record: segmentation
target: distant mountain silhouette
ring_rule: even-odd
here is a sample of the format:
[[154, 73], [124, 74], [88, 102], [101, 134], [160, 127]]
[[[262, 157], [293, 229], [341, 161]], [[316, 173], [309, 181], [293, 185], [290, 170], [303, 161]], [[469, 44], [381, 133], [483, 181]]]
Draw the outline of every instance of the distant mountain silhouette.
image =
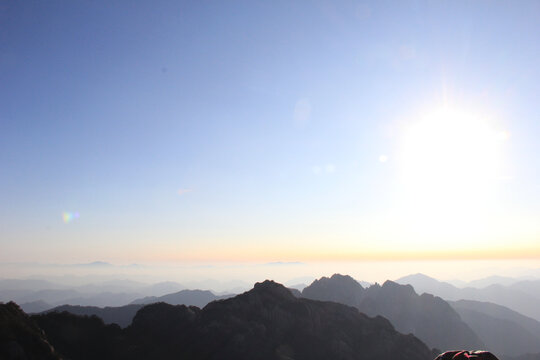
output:
[[411, 275], [405, 276], [395, 280], [396, 283], [404, 285], [411, 285], [415, 290], [418, 294], [424, 293], [429, 293], [440, 297], [444, 299], [453, 300], [460, 300], [455, 298], [460, 289], [446, 282], [443, 282], [423, 274], [418, 273]]
[[519, 281], [511, 284], [507, 286], [509, 289], [522, 292], [527, 294], [537, 299], [540, 299], [540, 280], [522, 280], [524, 281]]
[[302, 291], [306, 286], [307, 288], [307, 284], [303, 283], [294, 283], [296, 284], [286, 285], [288, 289], [295, 289], [299, 291]]
[[176, 282], [166, 281], [167, 282], [162, 282], [154, 284], [149, 286], [145, 289], [144, 290], [145, 293], [154, 295], [155, 296], [162, 296], [171, 293], [177, 292], [185, 289], [185, 286]]
[[234, 296], [233, 294], [227, 295], [216, 295], [207, 290], [189, 290], [185, 289], [178, 292], [157, 297], [152, 296], [138, 299], [131, 302], [131, 304], [147, 304], [159, 302], [164, 302], [173, 305], [179, 305], [196, 306], [201, 308], [205, 306], [210, 302], [215, 300], [224, 299]]
[[129, 292], [103, 292], [89, 293], [79, 291], [73, 288], [67, 289], [44, 289], [36, 291], [26, 290], [0, 290], [0, 301], [6, 302], [13, 301], [22, 304], [30, 303], [43, 302], [48, 304], [52, 307], [64, 304], [88, 306], [120, 306], [128, 304], [137, 298], [141, 297], [141, 293]]
[[52, 289], [56, 289], [63, 288], [61, 285], [53, 283], [49, 281], [36, 279], [0, 279], [0, 291], [13, 290], [26, 290], [31, 289], [35, 291], [39, 290]]
[[27, 359], [59, 360], [60, 357], [49, 343], [43, 332], [17, 304], [12, 302], [5, 304], [0, 304], [0, 359], [6, 360]]
[[388, 321], [381, 317], [370, 318], [352, 307], [332, 302], [322, 302], [296, 297], [282, 285], [269, 280], [256, 284], [253, 289], [235, 297], [210, 303], [202, 310], [196, 307], [158, 303], [145, 306], [138, 311], [131, 326], [123, 330], [113, 325], [106, 325], [96, 317], [81, 317], [66, 313], [51, 313], [32, 316], [45, 331], [60, 353], [69, 358], [80, 359], [238, 359], [283, 359], [310, 360], [325, 359], [432, 360], [436, 355], [415, 336], [399, 334]]
[[493, 275], [480, 279], [469, 281], [466, 285], [466, 287], [483, 288], [492, 285], [500, 285], [507, 286], [511, 285], [520, 281], [521, 280], [515, 278]]
[[460, 300], [458, 301], [449, 301], [449, 303], [454, 309], [459, 310], [464, 309], [477, 311], [498, 319], [508, 320], [517, 323], [521, 326], [537, 336], [540, 336], [540, 322], [536, 320], [521, 314], [506, 307], [496, 304], [488, 302], [482, 302], [471, 300]]
[[[116, 279], [84, 284], [76, 286], [54, 283], [49, 281], [32, 279], [28, 280], [5, 279], [0, 281], [0, 302], [6, 302], [13, 301], [17, 303], [27, 312], [39, 312], [64, 304], [85, 306], [112, 307], [124, 306], [131, 303], [135, 300], [139, 301], [145, 297], [156, 296], [150, 301], [161, 301], [156, 298], [186, 289], [185, 285], [172, 281], [150, 284], [124, 279]], [[190, 282], [189, 289], [211, 289], [214, 294], [220, 296], [235, 293], [232, 291], [217, 293], [212, 286], [216, 286], [215, 289], [232, 288], [245, 283], [238, 281], [232, 281], [222, 282], [209, 280]], [[250, 286], [239, 289], [236, 293], [245, 292]], [[204, 306], [204, 303], [197, 302], [193, 305]], [[169, 300], [173, 303], [182, 303], [177, 301]], [[201, 285], [201, 287], [193, 284]]]
[[469, 326], [461, 320], [458, 314], [443, 300], [428, 294], [418, 295], [411, 286], [400, 285], [391, 281], [387, 281], [381, 286], [376, 284], [364, 289], [359, 283], [349, 276], [335, 274], [330, 278], [324, 277], [315, 281], [303, 290], [302, 295], [307, 298], [319, 300], [333, 301], [356, 307], [362, 312], [370, 316], [381, 315], [387, 318], [401, 333], [412, 333], [423, 341], [429, 346], [441, 349], [456, 349], [467, 348], [480, 349], [484, 347], [483, 343]]
[[295, 288], [288, 288], [288, 289], [294, 296], [298, 298], [301, 297], [302, 297], [302, 295], [301, 291]]
[[401, 284], [411, 284], [418, 293], [426, 292], [440, 297], [446, 300], [460, 300], [464, 299], [489, 302], [504, 306], [536, 320], [540, 321], [540, 285], [540, 281], [521, 281], [508, 286], [496, 285], [491, 285], [481, 289], [473, 288], [469, 287], [465, 288], [458, 288], [445, 282], [441, 282], [435, 279], [422, 274], [416, 274], [401, 278], [395, 281]]
[[26, 313], [29, 314], [42, 312], [49, 309], [53, 308], [53, 305], [50, 304], [40, 300], [36, 301], [30, 302], [20, 304], [21, 309]]
[[66, 312], [77, 315], [86, 316], [96, 316], [103, 320], [104, 324], [116, 324], [123, 328], [129, 326], [138, 310], [144, 306], [141, 304], [131, 304], [119, 307], [105, 307], [103, 308], [91, 306], [82, 306], [64, 305], [45, 311], [45, 313], [54, 312]]
[[480, 302], [468, 300], [462, 300], [455, 302], [450, 302], [450, 304], [460, 315], [463, 320], [470, 326], [486, 345], [488, 350], [504, 355], [535, 353], [540, 353], [540, 322], [522, 315], [514, 311], [502, 306], [486, 302]]

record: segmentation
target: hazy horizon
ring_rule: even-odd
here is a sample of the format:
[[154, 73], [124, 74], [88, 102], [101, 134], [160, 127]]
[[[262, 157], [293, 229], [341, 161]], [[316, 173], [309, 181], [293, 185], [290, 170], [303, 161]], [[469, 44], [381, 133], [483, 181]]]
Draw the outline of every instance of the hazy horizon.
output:
[[405, 261], [371, 262], [322, 262], [316, 263], [288, 262], [276, 263], [249, 263], [191, 264], [182, 263], [132, 264], [112, 264], [108, 263], [98, 264], [58, 264], [28, 263], [24, 264], [0, 263], [1, 279], [41, 279], [72, 286], [114, 280], [129, 280], [149, 284], [171, 281], [177, 282], [188, 287], [193, 283], [199, 284], [208, 281], [216, 284], [213, 289], [210, 285], [209, 290], [223, 291], [235, 287], [230, 284], [241, 283], [248, 289], [255, 283], [269, 279], [285, 284], [293, 285], [302, 283], [308, 285], [314, 280], [324, 276], [329, 277], [336, 273], [351, 276], [359, 281], [382, 284], [387, 280], [395, 280], [402, 277], [419, 273], [444, 281], [455, 283], [468, 282], [494, 276], [500, 276], [522, 280], [540, 279], [540, 269], [535, 261], [422, 261], [418, 262]]

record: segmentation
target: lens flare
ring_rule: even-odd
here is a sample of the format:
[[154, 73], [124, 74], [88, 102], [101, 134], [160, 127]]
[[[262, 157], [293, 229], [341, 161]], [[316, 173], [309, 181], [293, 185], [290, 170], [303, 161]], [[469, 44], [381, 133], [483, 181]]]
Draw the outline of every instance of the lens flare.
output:
[[72, 222], [75, 219], [79, 218], [79, 213], [77, 212], [71, 213], [73, 212], [63, 212], [62, 214], [62, 218], [65, 224]]

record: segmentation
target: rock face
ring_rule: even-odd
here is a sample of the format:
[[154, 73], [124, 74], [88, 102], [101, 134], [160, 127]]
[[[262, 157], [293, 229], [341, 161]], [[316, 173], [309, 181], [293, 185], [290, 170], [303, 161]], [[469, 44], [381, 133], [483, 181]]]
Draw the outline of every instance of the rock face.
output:
[[0, 359], [12, 360], [19, 359], [32, 359], [55, 360], [60, 358], [48, 341], [41, 329], [35, 323], [30, 317], [23, 312], [17, 304], [12, 302], [5, 304], [0, 304]]
[[56, 312], [51, 312], [46, 314], [33, 315], [32, 317], [45, 332], [57, 351], [68, 359], [88, 360], [95, 359], [112, 359], [111, 354], [114, 354], [122, 338], [122, 330], [117, 324], [105, 325], [102, 319], [94, 315], [90, 316], [80, 316], [65, 312], [60, 313]]
[[[35, 316], [38, 322], [69, 358], [86, 358], [87, 348], [103, 342], [107, 351], [100, 354], [99, 359], [146, 359], [150, 358], [169, 359], [322, 359], [374, 359], [431, 360], [435, 357], [425, 344], [412, 335], [404, 335], [397, 332], [387, 319], [380, 317], [371, 318], [361, 313], [355, 308], [332, 302], [323, 302], [295, 297], [288, 289], [272, 281], [258, 282], [252, 290], [233, 298], [212, 302], [203, 309], [181, 305], [158, 303], [143, 307], [136, 315], [131, 326], [125, 329], [90, 322], [91, 318], [78, 318], [82, 325], [77, 327], [71, 319], [75, 315], [54, 313]], [[107, 340], [100, 336], [108, 331]], [[67, 346], [74, 343], [78, 344], [76, 348]], [[74, 327], [77, 331], [68, 331]], [[93, 330], [85, 331], [90, 326]]]
[[355, 307], [365, 314], [372, 316], [380, 315], [386, 317], [401, 333], [412, 333], [431, 347], [442, 349], [471, 348], [485, 348], [484, 344], [472, 330], [444, 300], [428, 294], [417, 295], [412, 287], [408, 285], [400, 285], [391, 281], [386, 281], [382, 286], [375, 284], [366, 289], [349, 276], [336, 274], [329, 278], [322, 277], [303, 290], [303, 296], [310, 299], [334, 301]]

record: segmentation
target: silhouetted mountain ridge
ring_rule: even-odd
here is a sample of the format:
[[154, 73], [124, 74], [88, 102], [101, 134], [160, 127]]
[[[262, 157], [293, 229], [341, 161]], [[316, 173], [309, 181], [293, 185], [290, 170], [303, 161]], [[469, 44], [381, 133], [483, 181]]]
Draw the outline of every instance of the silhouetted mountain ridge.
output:
[[215, 300], [224, 299], [234, 296], [233, 294], [225, 295], [216, 295], [208, 290], [192, 290], [184, 289], [172, 294], [168, 294], [158, 297], [153, 296], [137, 299], [131, 302], [131, 304], [148, 304], [158, 302], [163, 302], [174, 305], [184, 305], [202, 307], [206, 306], [210, 302]]
[[145, 305], [139, 304], [131, 304], [119, 307], [105, 307], [103, 308], [91, 306], [65, 305], [59, 306], [44, 312], [44, 313], [55, 312], [66, 312], [77, 315], [86, 316], [96, 316], [103, 320], [104, 324], [116, 324], [122, 327], [126, 327], [130, 325], [137, 311]]
[[4, 359], [8, 360], [15, 359], [31, 359], [54, 360], [59, 360], [60, 356], [56, 352], [49, 342], [42, 330], [35, 324], [27, 314], [25, 314], [17, 304], [11, 302], [6, 304], [0, 304], [0, 359]]
[[446, 282], [442, 282], [423, 274], [416, 274], [399, 278], [396, 282], [403, 284], [411, 284], [418, 293], [426, 292], [440, 297], [446, 300], [463, 300], [461, 299], [489, 302], [504, 306], [536, 320], [540, 321], [540, 308], [538, 304], [540, 301], [540, 280], [528, 281], [522, 281], [506, 286], [498, 284], [493, 284], [480, 289], [470, 287], [462, 288], [458, 288]]
[[[59, 346], [67, 357], [84, 359], [90, 358], [88, 346], [96, 341], [102, 341], [107, 352], [99, 354], [100, 359], [271, 359], [344, 359], [381, 359], [430, 360], [435, 356], [421, 341], [412, 335], [404, 335], [397, 332], [389, 321], [381, 317], [370, 318], [355, 308], [333, 302], [322, 302], [296, 297], [285, 287], [272, 281], [256, 283], [253, 289], [232, 298], [210, 302], [204, 309], [191, 306], [156, 303], [141, 308], [135, 316], [131, 325], [125, 329], [105, 324], [96, 317], [79, 317], [66, 313], [51, 313], [39, 315], [33, 317]], [[66, 329], [79, 328], [74, 332]], [[77, 338], [79, 333], [85, 338]], [[108, 338], [101, 337], [105, 332]]]
[[334, 301], [355, 307], [369, 316], [381, 315], [390, 320], [397, 330], [403, 333], [412, 333], [417, 336], [429, 346], [442, 349], [465, 348], [483, 348], [484, 344], [466, 323], [462, 321], [457, 313], [443, 300], [428, 294], [418, 295], [410, 285], [401, 285], [389, 280], [382, 285], [375, 284], [365, 289], [356, 281], [349, 276], [336, 274], [329, 278], [324, 277], [315, 281], [303, 290], [302, 295], [307, 298], [319, 300]]

